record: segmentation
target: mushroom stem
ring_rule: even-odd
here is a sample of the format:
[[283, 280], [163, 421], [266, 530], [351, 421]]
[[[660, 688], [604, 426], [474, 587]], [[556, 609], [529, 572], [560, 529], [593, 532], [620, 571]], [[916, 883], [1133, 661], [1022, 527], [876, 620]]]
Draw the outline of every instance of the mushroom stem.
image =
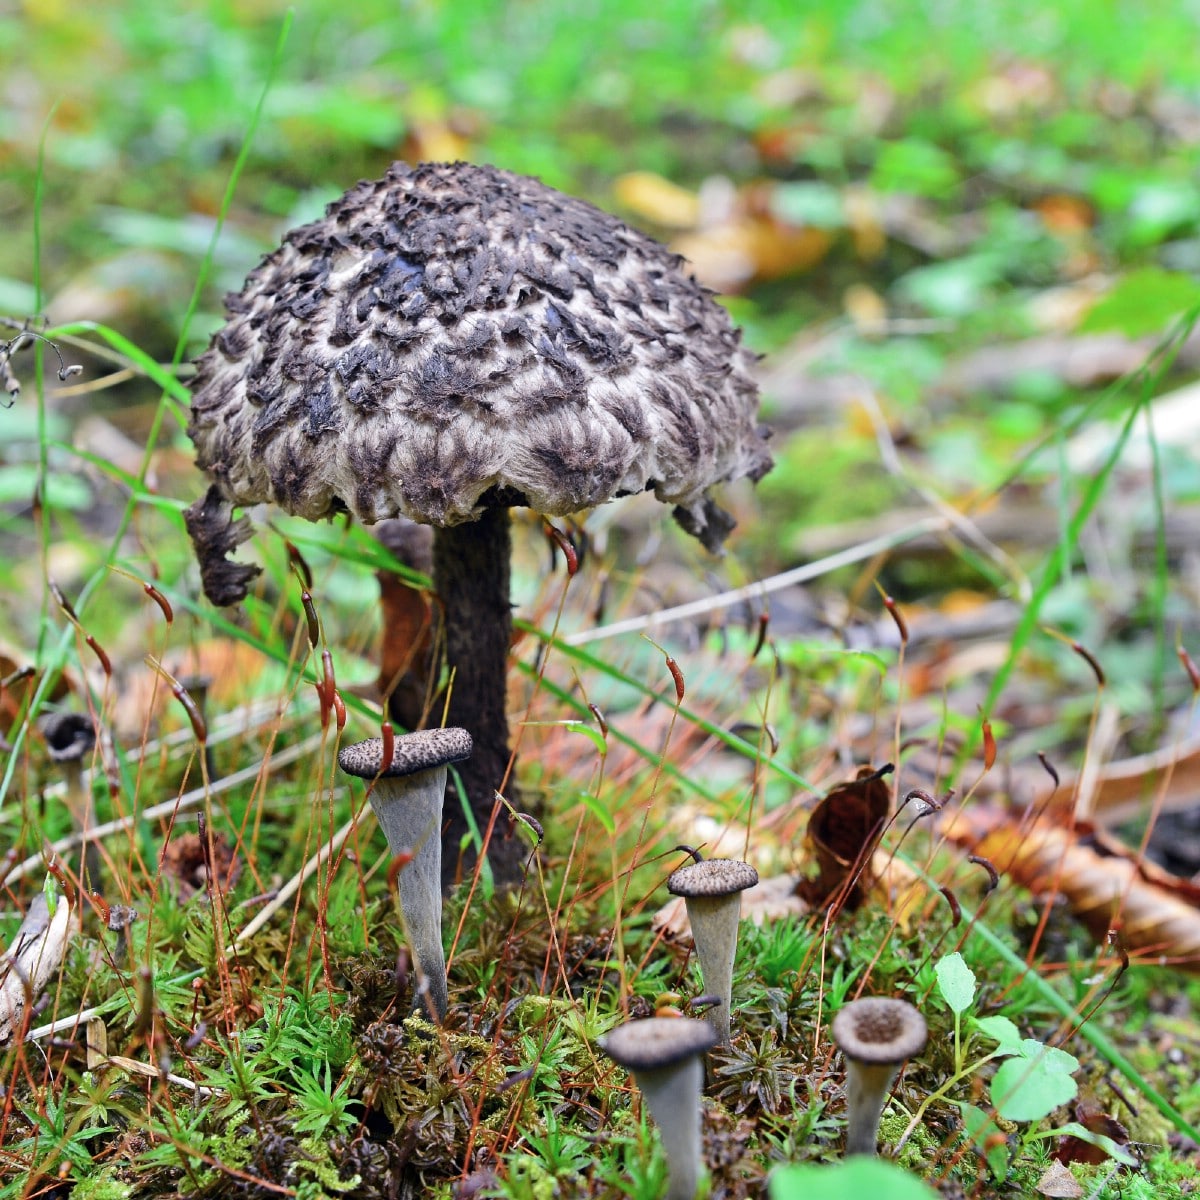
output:
[[448, 771], [444, 765], [410, 775], [378, 778], [371, 793], [371, 804], [393, 855], [412, 854], [411, 860], [402, 867], [397, 877], [400, 906], [414, 960], [418, 983], [414, 1007], [427, 1006], [430, 1014], [439, 1022], [444, 1019], [448, 1005], [445, 956], [442, 941], [442, 847], [439, 829]]
[[[667, 886], [670, 893], [684, 897], [704, 988], [717, 998], [717, 1002], [705, 1011], [704, 1016], [714, 1030], [719, 1044], [728, 1048], [731, 1040], [731, 1012], [733, 971], [741, 912], [741, 892], [759, 883], [756, 870], [744, 861], [727, 859], [696, 860], [693, 864], [681, 868], [668, 877]], [[694, 854], [690, 847], [678, 847]]]
[[741, 897], [736, 893], [731, 896], [717, 897], [689, 897], [685, 900], [704, 988], [718, 998], [718, 1002], [707, 1008], [702, 1015], [713, 1027], [720, 1046], [728, 1047], [731, 1042], [731, 1015], [733, 969], [737, 947]]
[[884, 1105], [892, 1083], [898, 1071], [898, 1064], [870, 1064], [848, 1060], [846, 1086], [848, 1127], [845, 1155], [874, 1155], [877, 1151], [878, 1131]]
[[658, 1070], [640, 1069], [636, 1075], [638, 1087], [659, 1131], [669, 1171], [667, 1200], [695, 1200], [702, 1161], [700, 1101], [704, 1078], [704, 1061], [698, 1054], [683, 1062]]
[[[475, 747], [472, 757], [460, 767], [460, 776], [475, 824], [482, 836], [490, 823], [497, 789], [504, 783], [510, 756], [506, 707], [508, 655], [513, 631], [509, 590], [511, 543], [508, 508], [497, 505], [485, 506], [477, 521], [434, 529], [432, 578], [444, 608], [447, 663], [453, 675], [446, 723], [469, 730]], [[445, 885], [474, 868], [475, 850], [462, 843], [470, 828], [455, 788], [448, 795], [448, 820], [443, 833]], [[503, 829], [495, 829], [487, 851], [497, 884], [515, 883], [520, 877], [520, 844]], [[505, 784], [507, 798], [515, 802], [515, 791], [511, 780]]]
[[602, 1050], [633, 1075], [661, 1137], [668, 1168], [667, 1200], [695, 1200], [702, 1168], [701, 1101], [704, 1073], [703, 1056], [713, 1046], [714, 1034], [708, 1023], [690, 1018], [660, 1017], [626, 1022], [599, 1039]]
[[844, 1055], [847, 1066], [847, 1155], [875, 1155], [879, 1123], [887, 1095], [900, 1066], [909, 1058], [921, 1052], [927, 1041], [927, 1026], [922, 1014], [909, 1002], [897, 998], [867, 997], [846, 1003], [834, 1018], [831, 1029], [834, 1040]]

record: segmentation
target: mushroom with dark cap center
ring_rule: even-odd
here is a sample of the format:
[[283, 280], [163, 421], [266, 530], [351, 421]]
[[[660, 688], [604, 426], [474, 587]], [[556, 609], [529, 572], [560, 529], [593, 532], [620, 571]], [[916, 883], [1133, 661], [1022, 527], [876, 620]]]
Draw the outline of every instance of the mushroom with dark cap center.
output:
[[712, 1025], [720, 1045], [729, 1046], [731, 1037], [730, 1010], [732, 998], [732, 982], [741, 910], [741, 892], [758, 884], [758, 873], [752, 866], [739, 860], [710, 859], [700, 860], [676, 870], [668, 879], [667, 886], [671, 893], [684, 898], [705, 990], [718, 997], [720, 1002], [706, 1010], [705, 1017]]
[[448, 1005], [445, 957], [442, 939], [441, 824], [448, 765], [467, 759], [472, 750], [472, 737], [462, 728], [442, 728], [416, 732], [396, 738], [391, 763], [384, 768], [382, 739], [374, 738], [342, 748], [338, 763], [347, 774], [374, 781], [369, 798], [393, 856], [412, 855], [397, 875], [401, 911], [412, 950], [418, 982], [415, 1004], [420, 1008], [423, 996], [431, 1014], [439, 1021], [444, 1018]]
[[832, 1023], [832, 1035], [847, 1061], [847, 1106], [848, 1114], [847, 1155], [876, 1153], [879, 1123], [888, 1091], [900, 1067], [906, 1060], [922, 1051], [927, 1041], [927, 1026], [922, 1014], [909, 1002], [895, 998], [869, 997], [850, 1002], [840, 1009]]
[[65, 802], [76, 830], [84, 837], [80, 871], [80, 877], [85, 889], [99, 885], [100, 856], [96, 844], [89, 835], [96, 822], [92, 790], [84, 778], [84, 762], [93, 752], [96, 741], [95, 729], [89, 716], [77, 712], [62, 711], [46, 713], [38, 720], [38, 727], [44, 738], [50, 760], [62, 767], [65, 777]]
[[[322, 220], [292, 231], [226, 302], [230, 318], [198, 361], [188, 431], [213, 484], [186, 515], [208, 598], [223, 604], [243, 599], [254, 571], [226, 558], [249, 531], [231, 508], [267, 501], [312, 520], [348, 511], [368, 525], [399, 514], [434, 527], [433, 579], [444, 609], [447, 662], [453, 676], [447, 721], [471, 730], [477, 750], [461, 774], [476, 826], [487, 829], [510, 765], [505, 682], [511, 635], [509, 506], [525, 505], [546, 516], [566, 516], [624, 495], [650, 490], [674, 507], [680, 523], [715, 552], [732, 524], [708, 495], [713, 485], [742, 477], [759, 478], [770, 466], [749, 353], [724, 309], [687, 273], [683, 259], [606, 213], [533, 180], [485, 165], [397, 163], [381, 180], [360, 183], [331, 205]], [[520, 878], [520, 841], [493, 837], [488, 850], [498, 882]], [[444, 836], [447, 872], [453, 874], [468, 822], [453, 796]]]
[[657, 1017], [623, 1023], [599, 1039], [599, 1045], [611, 1058], [633, 1075], [661, 1135], [669, 1173], [667, 1200], [695, 1200], [702, 1166], [700, 1107], [704, 1073], [703, 1056], [715, 1043], [715, 1032], [705, 1020], [673, 1017]]

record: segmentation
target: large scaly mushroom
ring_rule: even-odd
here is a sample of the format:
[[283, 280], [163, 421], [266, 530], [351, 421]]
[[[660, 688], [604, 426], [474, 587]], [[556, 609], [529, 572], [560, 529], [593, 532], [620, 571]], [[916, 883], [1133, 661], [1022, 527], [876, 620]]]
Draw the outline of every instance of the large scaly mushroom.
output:
[[[526, 506], [550, 517], [571, 514], [622, 496], [651, 489], [710, 550], [717, 550], [732, 524], [708, 494], [713, 485], [744, 476], [757, 479], [770, 467], [751, 369], [754, 360], [724, 311], [687, 272], [683, 259], [591, 205], [490, 165], [397, 163], [380, 180], [360, 183], [331, 205], [322, 219], [292, 231], [226, 302], [230, 318], [197, 363], [189, 432], [212, 486], [187, 514], [206, 592], [215, 603], [238, 603], [256, 572], [227, 556], [250, 532], [232, 507], [268, 501], [312, 521], [348, 511], [368, 525], [400, 514], [434, 527], [433, 576], [445, 617], [447, 659], [454, 678], [447, 722], [470, 730], [476, 750], [461, 772], [475, 822], [486, 829], [510, 761], [504, 685], [511, 634], [509, 506]], [[444, 839], [447, 872], [453, 874], [467, 822], [452, 793]], [[490, 852], [498, 878], [512, 881], [520, 871], [518, 839], [492, 840]]]

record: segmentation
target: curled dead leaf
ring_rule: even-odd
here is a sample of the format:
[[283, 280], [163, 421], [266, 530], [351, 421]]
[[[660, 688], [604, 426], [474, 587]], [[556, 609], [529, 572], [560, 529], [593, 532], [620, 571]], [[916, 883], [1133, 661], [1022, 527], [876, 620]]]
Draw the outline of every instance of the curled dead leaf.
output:
[[[1200, 909], [1195, 902], [1197, 889], [1183, 879], [1172, 889], [1151, 880], [1131, 852], [1115, 853], [1112, 843], [1089, 842], [1090, 828], [1068, 829], [1044, 819], [1032, 821], [1019, 812], [1003, 810], [996, 806], [978, 806], [943, 818], [940, 828], [946, 838], [991, 861], [998, 870], [1039, 896], [1063, 895], [1074, 913], [1098, 942], [1104, 942], [1111, 927], [1119, 930], [1121, 941], [1131, 955], [1159, 962], [1169, 962], [1190, 971], [1200, 971]], [[1102, 844], [1108, 847], [1107, 855], [1096, 847]]]
[[873, 852], [889, 816], [891, 791], [884, 777], [893, 770], [890, 765], [877, 770], [868, 766], [860, 768], [855, 778], [832, 789], [815, 807], [809, 821], [805, 842], [809, 858], [817, 864], [817, 876], [801, 881], [798, 893], [814, 907], [823, 907], [844, 892], [842, 906], [851, 911], [857, 908], [876, 882], [876, 868], [872, 861]]

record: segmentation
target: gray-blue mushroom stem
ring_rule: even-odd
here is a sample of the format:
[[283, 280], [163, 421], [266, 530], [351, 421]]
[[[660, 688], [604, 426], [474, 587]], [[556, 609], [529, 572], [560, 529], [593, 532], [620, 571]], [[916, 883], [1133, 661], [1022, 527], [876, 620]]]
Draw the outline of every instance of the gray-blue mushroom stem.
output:
[[392, 762], [381, 773], [383, 746], [381, 739], [372, 739], [344, 748], [338, 758], [344, 772], [371, 780], [370, 801], [393, 856], [405, 855], [408, 859], [396, 875], [401, 916], [413, 957], [417, 984], [414, 1007], [441, 1022], [449, 1005], [442, 931], [442, 849], [441, 828], [444, 795], [449, 763], [467, 758], [472, 748], [471, 736], [463, 729], [448, 728], [422, 731], [395, 739]]

